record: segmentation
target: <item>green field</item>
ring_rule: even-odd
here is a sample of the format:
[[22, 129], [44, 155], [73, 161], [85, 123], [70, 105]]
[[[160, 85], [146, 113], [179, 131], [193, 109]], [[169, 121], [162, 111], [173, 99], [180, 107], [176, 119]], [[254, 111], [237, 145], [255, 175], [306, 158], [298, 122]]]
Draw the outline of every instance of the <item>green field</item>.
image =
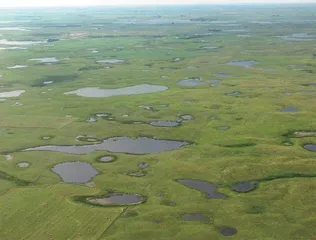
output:
[[[304, 149], [304, 144], [316, 144], [316, 78], [316, 5], [202, 6], [172, 6], [121, 8], [112, 7], [43, 9], [0, 9], [0, 100], [0, 196], [0, 240], [56, 240], [220, 240], [225, 239], [248, 240], [316, 240], [316, 146], [314, 152]], [[175, 150], [142, 155], [101, 151], [95, 151], [85, 154], [73, 154], [50, 151], [22, 151], [25, 149], [45, 145], [81, 145], [90, 143], [77, 141], [80, 135], [101, 140], [113, 137], [149, 138], [185, 141], [191, 144]], [[63, 94], [80, 88], [97, 87], [104, 89], [122, 88], [141, 84], [167, 86], [168, 90], [154, 93], [94, 98]], [[57, 164], [74, 161], [89, 163], [99, 172], [88, 184], [65, 183], [51, 169]], [[140, 194], [147, 199], [143, 204], [99, 207], [75, 200], [83, 196], [102, 196], [111, 192]], [[217, 191], [225, 195], [226, 199], [206, 199], [204, 193], [177, 183], [177, 179], [195, 179], [217, 184]], [[246, 193], [239, 193], [230, 189], [233, 184], [249, 180], [258, 181], [257, 189]], [[187, 113], [195, 119], [183, 121], [176, 127], [153, 127], [149, 122], [162, 120], [175, 121]], [[209, 221], [184, 221], [182, 215], [196, 213], [205, 215]], [[182, 86], [177, 83], [187, 78], [201, 78], [197, 86]], [[226, 237], [218, 230], [222, 226], [234, 228], [238, 233]], [[252, 67], [229, 65], [229, 61], [256, 61]], [[25, 89], [19, 97], [1, 97], [1, 93]], [[110, 163], [103, 163], [98, 160], [105, 155], [114, 155], [118, 158]], [[59, 62], [45, 63], [28, 60], [36, 58], [56, 58]], [[124, 64], [109, 64], [96, 62], [104, 59], [121, 59]], [[96, 113], [109, 113], [111, 118], [96, 117]], [[30, 164], [26, 169], [17, 166], [22, 161]], [[142, 177], [131, 176], [127, 173], [144, 172]], [[141, 162], [150, 164], [145, 170], [138, 167]], [[24, 68], [9, 68], [17, 65], [28, 65]], [[222, 80], [214, 85], [208, 80]], [[87, 122], [90, 117], [96, 118], [96, 122]], [[27, 45], [31, 40], [39, 43]], [[152, 106], [145, 110], [141, 105]], [[294, 135], [296, 130], [304, 133]]]

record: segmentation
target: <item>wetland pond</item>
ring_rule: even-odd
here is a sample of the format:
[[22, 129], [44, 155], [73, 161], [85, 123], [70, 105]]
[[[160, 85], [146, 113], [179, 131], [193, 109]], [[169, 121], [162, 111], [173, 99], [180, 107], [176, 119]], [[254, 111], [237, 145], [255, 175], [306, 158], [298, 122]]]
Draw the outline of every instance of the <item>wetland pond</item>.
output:
[[25, 65], [13, 65], [15, 66], [7, 67], [9, 69], [17, 69], [26, 68], [29, 66]]
[[256, 189], [258, 184], [258, 181], [242, 181], [244, 182], [239, 182], [231, 186], [231, 189], [234, 191], [241, 193], [246, 193], [252, 191]]
[[181, 122], [173, 121], [154, 121], [150, 122], [151, 127], [152, 126], [161, 127], [173, 127], [181, 125]]
[[310, 35], [306, 33], [295, 33], [291, 35], [279, 36], [277, 36], [277, 37], [287, 41], [311, 41], [316, 40], [315, 36], [314, 35]]
[[26, 168], [30, 166], [30, 163], [26, 162], [19, 162], [21, 163], [17, 163], [17, 166], [21, 168]]
[[47, 41], [9, 41], [5, 39], [1, 39], [0, 41], [0, 45], [18, 46], [24, 46], [35, 45], [40, 44], [47, 43]]
[[65, 183], [85, 183], [89, 182], [92, 178], [98, 174], [98, 171], [89, 164], [88, 163], [80, 162], [65, 162], [67, 163], [63, 163], [55, 165], [52, 169], [53, 172], [60, 176]]
[[102, 143], [96, 144], [84, 145], [62, 146], [49, 145], [29, 148], [22, 151], [50, 151], [67, 153], [72, 154], [87, 154], [96, 151], [106, 151], [118, 153], [139, 154], [144, 154], [157, 153], [165, 151], [176, 150], [191, 143], [185, 141], [167, 140], [163, 140], [144, 137], [135, 138], [135, 139], [128, 137], [114, 137], [103, 140]]
[[231, 61], [226, 64], [237, 66], [246, 67], [250, 67], [258, 63], [255, 61]]
[[95, 205], [107, 206], [105, 205], [135, 205], [140, 204], [146, 201], [146, 198], [142, 196], [135, 194], [116, 193], [112, 193], [107, 196], [101, 197], [90, 197], [85, 200], [89, 201], [87, 202]]
[[109, 163], [115, 161], [117, 157], [112, 155], [105, 155], [107, 156], [102, 156], [98, 158], [98, 161], [102, 163]]
[[291, 106], [288, 106], [284, 107], [284, 108], [279, 111], [281, 112], [297, 112], [301, 111], [297, 108]]
[[101, 63], [114, 64], [121, 64], [126, 62], [124, 60], [116, 59], [104, 59], [106, 60], [101, 60], [97, 61], [97, 63]]
[[168, 89], [168, 87], [164, 86], [145, 84], [140, 84], [142, 85], [137, 85], [128, 87], [113, 89], [101, 89], [97, 87], [94, 87], [82, 88], [74, 91], [63, 93], [67, 95], [73, 94], [78, 96], [94, 98], [103, 98], [115, 96], [126, 95], [131, 95], [142, 94], [159, 92], [164, 91]]
[[14, 91], [4, 92], [0, 92], [0, 98], [7, 98], [14, 97], [18, 97], [26, 91], [24, 90], [16, 90]]
[[236, 234], [237, 234], [238, 230], [237, 232], [237, 229], [231, 227], [223, 226], [219, 226], [221, 227], [217, 227], [218, 231], [224, 236], [232, 236]]
[[149, 164], [147, 163], [140, 163], [138, 166], [139, 168], [144, 169], [149, 167]]
[[176, 181], [178, 182], [186, 186], [186, 187], [201, 191], [201, 192], [206, 193], [205, 198], [210, 199], [223, 199], [227, 198], [227, 196], [221, 193], [217, 192], [218, 185], [201, 180], [190, 180], [182, 179]]
[[181, 115], [180, 118], [185, 121], [193, 120], [195, 118], [191, 115], [187, 114], [183, 115]]
[[37, 58], [29, 59], [29, 61], [37, 61], [41, 63], [55, 63], [59, 61], [60, 60], [58, 60], [54, 57], [48, 57], [46, 58]]
[[307, 150], [311, 151], [316, 152], [316, 144], [310, 144], [312, 143], [308, 144], [305, 144], [303, 147]]
[[216, 46], [203, 46], [205, 47], [201, 47], [201, 49], [207, 50], [211, 50], [219, 48]]
[[217, 86], [220, 82], [220, 80], [210, 80], [202, 81], [201, 78], [187, 78], [183, 80], [182, 80], [176, 83], [179, 85], [187, 87], [194, 87], [203, 85], [207, 84], [211, 84], [213, 86]]
[[222, 73], [217, 73], [213, 74], [213, 76], [221, 78], [226, 78], [233, 77], [231, 75]]

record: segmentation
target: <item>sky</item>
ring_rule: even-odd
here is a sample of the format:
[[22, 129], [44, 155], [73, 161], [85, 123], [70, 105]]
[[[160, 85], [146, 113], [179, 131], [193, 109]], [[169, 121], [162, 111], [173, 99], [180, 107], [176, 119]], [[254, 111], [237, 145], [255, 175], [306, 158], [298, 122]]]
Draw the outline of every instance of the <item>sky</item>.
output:
[[145, 5], [168, 4], [222, 4], [253, 3], [302, 3], [306, 2], [311, 3], [316, 3], [316, 0], [47, 0], [0, 0], [0, 7], [23, 7], [46, 6], [77, 6], [110, 5]]

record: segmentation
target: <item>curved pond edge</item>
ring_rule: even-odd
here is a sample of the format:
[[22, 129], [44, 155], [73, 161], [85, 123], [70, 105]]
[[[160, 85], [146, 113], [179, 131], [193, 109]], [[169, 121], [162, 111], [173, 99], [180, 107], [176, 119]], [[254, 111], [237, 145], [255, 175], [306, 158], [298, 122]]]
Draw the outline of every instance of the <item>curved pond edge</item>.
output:
[[[114, 192], [110, 191], [105, 194], [94, 195], [90, 195], [74, 196], [70, 198], [75, 202], [80, 203], [94, 207], [100, 207], [104, 208], [115, 207], [129, 206], [133, 206], [146, 203], [146, 202], [148, 198], [147, 196], [139, 195], [141, 194], [130, 193]], [[114, 194], [125, 194], [138, 196], [139, 197], [143, 200], [136, 203], [128, 204], [108, 204], [106, 205], [94, 203], [89, 202], [88, 198], [107, 198], [112, 196]]]
[[[316, 173], [305, 173], [307, 174], [301, 173], [290, 172], [288, 173], [283, 173], [275, 175], [271, 175], [263, 178], [257, 179], [248, 180], [240, 181], [234, 183], [230, 185], [229, 184], [230, 189], [234, 192], [243, 194], [244, 193], [248, 193], [258, 189], [260, 187], [260, 183], [264, 182], [275, 181], [273, 180], [283, 179], [302, 178], [316, 178]], [[232, 188], [235, 185], [239, 183], [244, 183], [246, 182], [256, 182], [255, 187], [251, 190], [244, 192], [237, 191]]]

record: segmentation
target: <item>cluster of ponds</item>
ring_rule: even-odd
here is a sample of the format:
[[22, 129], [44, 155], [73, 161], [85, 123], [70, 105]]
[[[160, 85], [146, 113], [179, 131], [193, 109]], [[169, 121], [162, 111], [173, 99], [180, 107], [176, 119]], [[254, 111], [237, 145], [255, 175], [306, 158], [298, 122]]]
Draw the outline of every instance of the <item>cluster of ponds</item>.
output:
[[[123, 124], [125, 123], [130, 124], [149, 124], [150, 126], [159, 127], [173, 127], [180, 126], [183, 122], [192, 120], [195, 118], [191, 115], [187, 114], [181, 115], [175, 120], [157, 120], [146, 122], [148, 121], [139, 121], [131, 120], [125, 121], [121, 120], [116, 120], [112, 114], [108, 113], [99, 113], [92, 115], [88, 118], [87, 122], [92, 123], [99, 121], [96, 119], [100, 118], [112, 121], [116, 121]], [[144, 105], [138, 107], [148, 110], [155, 111], [155, 110], [154, 106]], [[166, 107], [169, 105], [159, 105], [156, 107]], [[122, 115], [122, 117], [128, 117], [128, 115]]]
[[194, 87], [202, 85], [209, 84], [214, 87], [219, 86], [221, 81], [222, 80], [208, 80], [202, 81], [202, 79], [200, 78], [187, 78], [183, 80], [182, 80], [176, 83], [179, 85], [187, 87]]
[[[21, 151], [49, 151], [73, 154], [88, 154], [97, 151], [107, 151], [113, 153], [137, 154], [137, 155], [158, 153], [166, 151], [177, 150], [192, 143], [184, 141], [157, 139], [146, 137], [130, 138], [132, 137], [114, 137], [101, 140], [90, 136], [81, 135], [76, 138], [77, 141], [86, 142], [89, 144], [79, 145], [64, 146], [54, 145], [46, 145], [24, 149]], [[110, 89], [104, 89], [97, 87], [87, 87], [64, 93], [66, 95], [73, 95], [90, 98], [105, 98], [115, 96], [122, 96], [153, 93], [169, 90], [167, 86], [147, 84], [140, 85]], [[79, 184], [84, 184], [89, 182], [100, 173], [90, 164], [83, 162], [76, 161], [74, 162], [67, 162], [58, 164], [52, 167], [52, 171], [59, 176], [64, 183]], [[128, 193], [112, 192], [101, 196], [84, 196], [82, 201], [88, 204], [99, 206], [120, 206], [140, 204], [146, 202], [147, 197], [136, 194]], [[196, 179], [177, 179], [176, 182], [188, 188], [202, 192], [206, 199], [226, 199], [229, 197], [217, 190], [223, 186], [218, 184]], [[215, 87], [220, 86], [222, 80], [203, 80], [199, 77], [189, 77], [177, 82], [178, 85], [185, 87], [195, 87], [205, 85], [209, 85]], [[256, 190], [262, 180], [250, 180], [235, 183], [229, 187], [233, 191], [240, 194], [250, 192]], [[181, 125], [183, 121], [194, 120], [193, 116], [187, 114], [181, 116], [176, 120], [160, 120], [148, 122], [151, 126], [160, 127], [175, 127]], [[9, 41], [4, 39], [0, 41], [0, 47], [9, 48], [26, 49], [19, 46], [27, 46], [47, 43], [47, 41]], [[206, 223], [211, 223], [210, 217], [202, 213], [185, 213], [179, 218], [184, 221], [196, 221]], [[181, 21], [156, 19], [147, 21], [128, 21], [128, 23], [145, 24], [168, 24], [176, 22], [183, 23], [187, 23], [191, 21], [185, 20]], [[305, 34], [295, 34], [287, 36], [280, 36], [283, 40], [300, 41], [305, 41], [314, 40], [313, 36]], [[149, 167], [149, 163], [143, 162], [138, 165], [139, 171], [125, 173], [126, 175], [136, 177], [142, 177], [146, 175], [145, 169]], [[237, 229], [227, 226], [216, 226], [216, 229], [224, 236], [232, 236], [238, 233]], [[255, 61], [229, 61], [227, 65], [249, 68], [259, 63]], [[47, 64], [57, 63], [61, 61], [54, 57], [46, 58], [33, 58], [28, 60], [38, 63]], [[0, 93], [0, 98], [18, 97], [26, 91], [24, 90], [8, 91]], [[102, 155], [95, 160], [99, 163], [111, 163], [117, 160], [117, 156], [113, 155]], [[113, 58], [95, 61], [101, 64], [124, 64], [129, 62], [120, 59]], [[98, 118], [113, 119], [112, 115], [107, 113], [99, 113], [94, 116], [89, 118], [88, 123], [96, 122]], [[294, 137], [307, 137], [316, 136], [314, 132], [297, 131], [293, 133]], [[169, 106], [164, 104], [155, 106], [149, 105], [141, 105], [140, 108], [153, 111], [157, 108], [161, 108]], [[279, 110], [281, 112], [299, 112], [299, 109], [291, 106], [287, 106]], [[302, 146], [307, 150], [316, 152], [316, 144], [309, 143]], [[233, 76], [223, 73], [216, 73], [212, 75], [217, 78], [229, 78]], [[27, 162], [19, 162], [16, 167], [23, 168], [28, 168], [31, 164]], [[28, 31], [26, 28], [0, 28], [0, 30], [5, 30]], [[235, 91], [224, 94], [228, 96], [240, 96], [243, 92]], [[225, 24], [225, 26], [237, 26], [236, 22], [229, 22], [217, 23], [214, 20], [213, 23], [220, 24]], [[28, 65], [15, 65], [6, 68], [11, 69], [27, 68]], [[215, 46], [205, 46], [200, 49], [207, 50], [211, 50], [219, 48]], [[245, 32], [245, 29], [233, 29], [224, 31], [228, 32]], [[217, 130], [228, 130], [229, 126], [218, 126]], [[170, 60], [173, 62], [178, 62], [184, 59], [177, 57]], [[171, 206], [175, 206], [176, 202], [168, 201], [166, 205]], [[53, 137], [45, 136], [41, 140], [49, 140]], [[184, 36], [190, 38], [201, 37], [197, 35]], [[98, 53], [97, 49], [90, 49], [91, 52]], [[54, 81], [48, 81], [43, 84], [50, 84]], [[197, 67], [192, 66], [188, 69], [194, 69]], [[168, 76], [161, 76], [164, 80]], [[207, 32], [205, 36], [210, 36]]]

